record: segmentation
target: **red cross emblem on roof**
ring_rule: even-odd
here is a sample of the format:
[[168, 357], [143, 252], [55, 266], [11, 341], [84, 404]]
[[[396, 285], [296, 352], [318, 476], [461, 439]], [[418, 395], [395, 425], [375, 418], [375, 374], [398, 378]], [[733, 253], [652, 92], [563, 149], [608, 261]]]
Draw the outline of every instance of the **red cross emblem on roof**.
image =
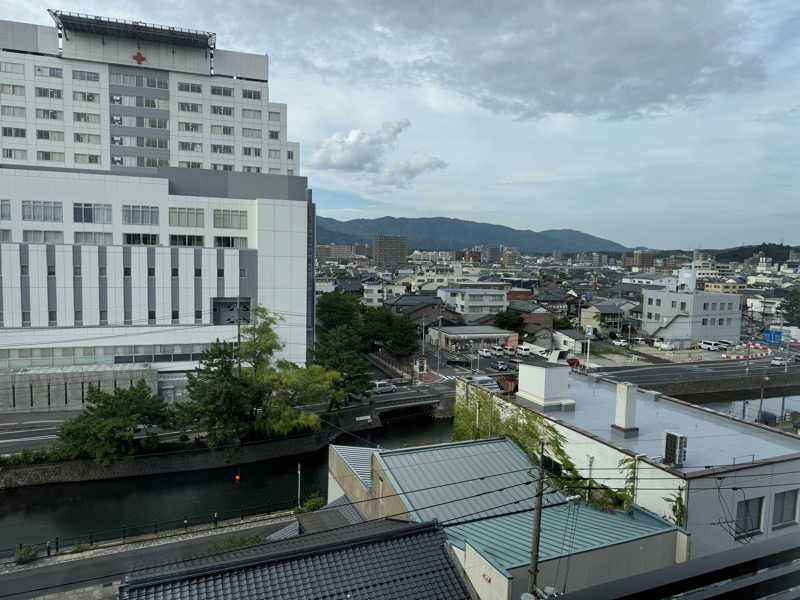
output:
[[141, 63], [147, 60], [146, 59], [139, 50], [137, 54], [132, 57], [134, 61], [136, 61], [139, 65], [143, 64]]

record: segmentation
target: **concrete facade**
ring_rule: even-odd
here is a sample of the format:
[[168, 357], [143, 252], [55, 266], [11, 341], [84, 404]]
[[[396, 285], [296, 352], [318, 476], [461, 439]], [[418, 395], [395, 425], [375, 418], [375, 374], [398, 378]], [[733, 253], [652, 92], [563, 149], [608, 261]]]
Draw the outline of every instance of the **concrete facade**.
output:
[[657, 290], [645, 289], [643, 293], [642, 316], [642, 329], [650, 336], [670, 341], [678, 348], [688, 347], [703, 340], [729, 340], [738, 343], [741, 333], [741, 296], [734, 294], [687, 291]]

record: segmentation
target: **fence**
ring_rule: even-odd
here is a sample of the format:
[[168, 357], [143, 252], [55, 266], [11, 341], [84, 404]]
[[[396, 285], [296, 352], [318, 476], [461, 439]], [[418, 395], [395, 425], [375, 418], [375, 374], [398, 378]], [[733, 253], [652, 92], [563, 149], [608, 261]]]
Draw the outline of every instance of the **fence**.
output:
[[214, 530], [222, 524], [229, 527], [236, 520], [242, 521], [247, 517], [260, 516], [259, 520], [266, 522], [286, 516], [296, 504], [296, 498], [288, 500], [233, 508], [201, 514], [187, 514], [180, 518], [153, 521], [135, 524], [122, 524], [118, 527], [109, 529], [90, 531], [78, 536], [56, 536], [49, 540], [19, 540], [17, 545], [13, 547], [0, 548], [0, 564], [13, 563], [16, 551], [24, 546], [34, 546], [39, 552], [39, 556], [76, 553], [85, 551], [99, 544], [104, 547], [112, 547], [126, 543], [168, 538], [189, 533], [197, 533]]

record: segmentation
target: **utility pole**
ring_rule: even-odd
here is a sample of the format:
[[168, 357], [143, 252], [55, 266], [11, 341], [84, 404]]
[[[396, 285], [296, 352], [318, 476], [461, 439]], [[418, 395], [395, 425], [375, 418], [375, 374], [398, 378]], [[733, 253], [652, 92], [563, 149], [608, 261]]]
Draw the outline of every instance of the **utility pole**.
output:
[[528, 592], [536, 597], [538, 569], [541, 521], [542, 502], [543, 496], [544, 470], [543, 466], [544, 458], [544, 440], [540, 444], [539, 478], [538, 476], [536, 491], [536, 501], [534, 519], [531, 554], [531, 560], [529, 568], [529, 581]]

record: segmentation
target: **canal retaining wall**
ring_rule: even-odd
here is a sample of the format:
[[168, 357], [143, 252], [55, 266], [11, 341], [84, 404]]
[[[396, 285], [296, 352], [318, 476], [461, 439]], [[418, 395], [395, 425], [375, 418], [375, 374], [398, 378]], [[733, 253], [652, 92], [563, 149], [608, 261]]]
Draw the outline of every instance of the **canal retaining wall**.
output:
[[750, 398], [758, 396], [763, 385], [767, 396], [790, 395], [800, 389], [800, 372], [794, 371], [780, 373], [771, 372], [767, 374], [769, 380], [765, 382], [763, 373], [748, 375], [702, 379], [688, 379], [682, 380], [677, 377], [675, 381], [646, 384], [641, 386], [655, 390], [669, 396], [678, 397], [696, 402], [701, 401], [694, 396], [705, 397], [705, 401], [712, 401], [717, 398], [708, 396], [722, 392], [737, 393], [745, 393]]
[[313, 452], [325, 447], [341, 433], [342, 429], [327, 427], [313, 433], [297, 435], [223, 450], [198, 450], [171, 452], [162, 454], [134, 457], [106, 466], [101, 465], [92, 460], [79, 460], [40, 464], [0, 467], [0, 490], [39, 485], [121, 478], [212, 469]]

